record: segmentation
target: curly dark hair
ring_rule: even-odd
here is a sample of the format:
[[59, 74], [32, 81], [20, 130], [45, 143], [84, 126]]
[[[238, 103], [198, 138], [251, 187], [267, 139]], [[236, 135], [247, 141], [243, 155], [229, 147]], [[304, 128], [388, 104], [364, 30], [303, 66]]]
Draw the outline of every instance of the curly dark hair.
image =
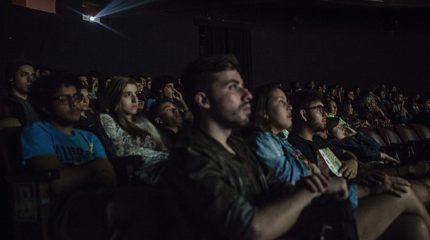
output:
[[53, 74], [49, 76], [43, 77], [34, 82], [30, 88], [29, 97], [30, 102], [43, 120], [49, 119], [49, 107], [55, 95], [62, 86], [67, 86], [65, 87], [74, 86], [79, 92], [81, 84], [77, 78], [73, 74], [63, 72], [53, 73]]

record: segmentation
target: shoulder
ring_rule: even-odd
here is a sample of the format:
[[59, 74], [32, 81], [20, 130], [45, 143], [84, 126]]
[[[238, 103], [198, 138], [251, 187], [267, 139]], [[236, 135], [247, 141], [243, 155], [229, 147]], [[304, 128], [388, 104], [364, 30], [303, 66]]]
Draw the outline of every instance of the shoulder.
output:
[[99, 116], [101, 122], [108, 121], [114, 121], [113, 117], [106, 113], [101, 113]]
[[93, 140], [98, 140], [98, 137], [93, 133], [85, 130], [74, 128], [73, 130], [74, 134], [78, 135], [84, 138], [84, 139]]
[[56, 131], [56, 130], [50, 123], [42, 121], [37, 121], [24, 128], [22, 132], [23, 135], [30, 135], [40, 133], [52, 133]]

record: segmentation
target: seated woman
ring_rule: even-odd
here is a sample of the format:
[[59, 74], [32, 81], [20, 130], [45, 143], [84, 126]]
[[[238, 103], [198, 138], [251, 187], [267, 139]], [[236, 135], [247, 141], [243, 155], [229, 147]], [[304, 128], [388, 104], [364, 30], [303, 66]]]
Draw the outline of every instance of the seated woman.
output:
[[89, 95], [88, 88], [81, 84], [80, 93], [82, 94], [82, 98], [81, 105], [82, 109], [81, 116], [79, 121], [76, 125], [76, 128], [84, 129], [85, 130], [89, 130], [93, 128], [97, 121], [97, 116], [94, 110], [91, 108]]
[[387, 127], [392, 126], [391, 120], [389, 118], [377, 104], [374, 96], [370, 96], [364, 97], [361, 102], [361, 114], [360, 118], [365, 120], [373, 127]]
[[343, 120], [348, 123], [348, 125], [352, 127], [354, 129], [361, 127], [370, 127], [370, 124], [366, 121], [359, 119], [358, 115], [355, 111], [353, 104], [351, 101], [345, 101], [342, 106], [341, 110], [340, 115]]
[[134, 80], [124, 77], [114, 77], [106, 88], [103, 102], [108, 113], [104, 113], [100, 114], [100, 122], [111, 141], [113, 146], [115, 155], [120, 157], [125, 156], [133, 156], [137, 155], [141, 156], [141, 161], [134, 173], [134, 177], [140, 182], [154, 184], [158, 179], [158, 174], [163, 161], [168, 160], [168, 153], [156, 128], [151, 124], [149, 120], [137, 116], [138, 107], [137, 86]]
[[[370, 161], [378, 161], [384, 164], [400, 164], [399, 160], [381, 151], [378, 143], [360, 131], [357, 131], [341, 123], [338, 118], [327, 118], [327, 133], [328, 141], [339, 147], [350, 151], [357, 155], [359, 160]], [[384, 165], [377, 170], [390, 175], [415, 179], [410, 181], [414, 190], [421, 201], [422, 202], [427, 205], [430, 203], [430, 192], [428, 188], [430, 181], [429, 177], [430, 169], [430, 164], [426, 162], [414, 163], [416, 164], [403, 165], [395, 167]]]
[[[360, 239], [376, 239], [382, 235], [391, 239], [402, 239], [401, 235], [418, 234], [413, 236], [414, 239], [425, 239], [429, 237], [430, 222], [430, 218], [424, 207], [419, 201], [415, 193], [411, 190], [407, 181], [397, 178], [387, 176], [383, 184], [372, 187], [365, 187], [359, 186], [360, 200], [357, 210], [357, 227]], [[279, 136], [286, 129], [291, 129], [292, 125], [292, 107], [288, 102], [287, 98], [283, 91], [277, 86], [267, 86], [258, 90], [258, 94], [254, 98], [256, 103], [254, 112], [255, 125], [261, 129], [256, 135], [255, 141], [251, 142], [255, 146], [257, 155], [263, 163], [274, 170], [276, 175], [284, 181], [288, 181], [293, 183], [302, 176], [313, 171], [313, 166], [308, 164], [297, 150], [289, 144], [287, 139]], [[413, 216], [413, 220], [409, 221], [411, 216]], [[420, 233], [415, 229], [421, 229]]]
[[387, 163], [393, 163], [397, 164], [401, 162], [385, 153], [380, 151], [380, 145], [375, 141], [360, 131], [357, 131], [347, 125], [342, 123], [340, 118], [336, 117], [327, 117], [327, 132], [329, 137], [328, 140], [335, 145], [352, 152], [361, 160], [370, 161], [381, 161]]

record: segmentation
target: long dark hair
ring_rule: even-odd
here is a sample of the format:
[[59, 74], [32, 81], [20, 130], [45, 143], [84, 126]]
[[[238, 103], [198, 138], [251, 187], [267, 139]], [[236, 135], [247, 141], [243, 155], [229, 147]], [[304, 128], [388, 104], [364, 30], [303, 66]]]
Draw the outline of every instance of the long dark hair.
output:
[[[123, 130], [133, 136], [144, 138], [149, 135], [152, 137], [157, 144], [157, 149], [165, 149], [165, 147], [161, 140], [160, 134], [155, 127], [150, 121], [145, 118], [138, 118], [136, 114], [133, 117], [133, 122], [128, 121], [124, 115], [119, 110], [119, 105], [122, 96], [122, 92], [127, 85], [131, 84], [137, 86], [136, 82], [131, 78], [118, 76], [112, 78], [105, 91], [103, 101], [106, 111], [110, 114]], [[137, 125], [136, 122], [141, 122], [142, 124]]]

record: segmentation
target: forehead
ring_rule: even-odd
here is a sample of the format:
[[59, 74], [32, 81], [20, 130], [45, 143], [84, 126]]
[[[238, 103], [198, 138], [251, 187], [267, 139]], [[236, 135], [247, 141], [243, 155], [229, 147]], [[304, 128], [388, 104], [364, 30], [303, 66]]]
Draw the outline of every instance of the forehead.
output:
[[166, 102], [161, 105], [161, 109], [163, 109], [163, 110], [167, 108], [172, 108], [176, 107], [173, 103], [169, 102]]
[[215, 74], [214, 73], [215, 80], [213, 83], [213, 85], [222, 85], [227, 83], [231, 81], [235, 81], [241, 84], [245, 83], [244, 82], [241, 76], [237, 70], [224, 70], [226, 71], [219, 72]]
[[132, 84], [130, 83], [128, 84], [124, 87], [123, 92], [136, 91], [137, 91], [137, 86], [136, 84]]
[[88, 89], [84, 88], [81, 88], [80, 91], [81, 94], [88, 95]]
[[310, 107], [319, 106], [324, 106], [321, 100], [315, 100], [317, 101], [312, 101], [309, 105]]
[[77, 93], [77, 90], [75, 86], [69, 86], [61, 85], [61, 87], [60, 87], [55, 95], [73, 95]]
[[270, 95], [270, 99], [279, 99], [277, 98], [287, 99], [287, 98], [285, 94], [281, 89], [277, 88], [273, 90]]
[[34, 68], [32, 66], [28, 65], [23, 65], [19, 67], [18, 66], [17, 72], [23, 72], [32, 73], [34, 72]]

